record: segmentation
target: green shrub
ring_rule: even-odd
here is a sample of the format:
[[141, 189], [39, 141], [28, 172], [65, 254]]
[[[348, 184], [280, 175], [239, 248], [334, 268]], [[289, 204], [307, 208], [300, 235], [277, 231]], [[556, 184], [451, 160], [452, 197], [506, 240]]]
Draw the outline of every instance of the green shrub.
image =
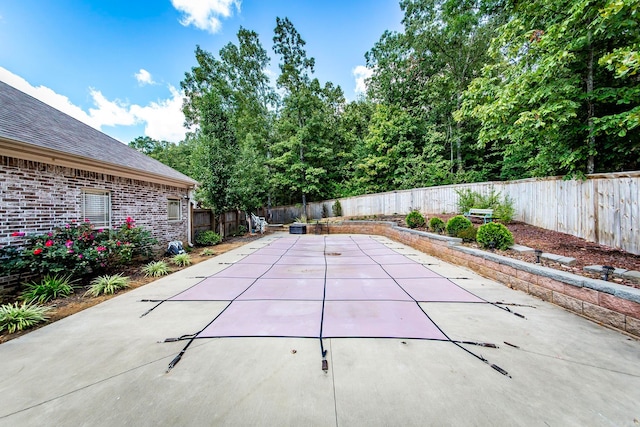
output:
[[515, 215], [515, 209], [513, 205], [513, 199], [508, 195], [504, 197], [503, 202], [499, 204], [494, 207], [494, 217], [498, 218], [500, 222], [505, 224], [510, 223], [513, 219]]
[[496, 248], [502, 250], [508, 249], [514, 242], [513, 236], [506, 226], [500, 223], [486, 223], [478, 228], [476, 239], [482, 248]]
[[508, 196], [501, 197], [501, 193], [496, 191], [492, 186], [488, 194], [484, 195], [473, 191], [467, 188], [455, 191], [458, 195], [458, 212], [463, 213], [468, 212], [471, 208], [482, 209], [494, 209], [494, 217], [499, 219], [502, 223], [508, 223], [512, 221], [515, 215], [515, 211], [512, 198]]
[[332, 208], [333, 215], [337, 217], [341, 217], [343, 213], [341, 204], [339, 200], [336, 200], [333, 205]]
[[478, 192], [474, 192], [467, 188], [464, 188], [459, 190], [455, 190], [458, 195], [458, 200], [457, 204], [459, 213], [463, 213], [467, 212], [472, 208], [481, 208], [480, 205], [482, 204], [479, 200], [481, 196]]
[[429, 220], [429, 227], [433, 232], [440, 233], [445, 230], [445, 224], [443, 220], [438, 217], [434, 217]]
[[446, 225], [446, 229], [447, 233], [451, 236], [457, 236], [459, 232], [472, 226], [472, 224], [470, 220], [461, 215], [453, 217], [447, 221]]
[[412, 229], [420, 227], [424, 227], [426, 223], [425, 219], [421, 213], [417, 210], [413, 210], [406, 216], [405, 220], [408, 227]]
[[329, 210], [327, 205], [323, 203], [322, 206], [322, 218], [327, 218], [329, 215]]
[[151, 232], [135, 226], [133, 218], [128, 217], [120, 227], [112, 230], [97, 228], [87, 220], [80, 222], [73, 221], [44, 234], [27, 236], [22, 232], [15, 232], [11, 236], [21, 238], [17, 249], [4, 248], [0, 254], [0, 258], [7, 261], [7, 268], [2, 269], [14, 272], [30, 272], [39, 275], [63, 273], [75, 278], [105, 270], [118, 265], [131, 263], [133, 259], [149, 257], [157, 240], [151, 237]]
[[217, 233], [211, 230], [207, 230], [205, 231], [201, 231], [196, 233], [195, 240], [196, 244], [203, 246], [210, 246], [215, 245], [221, 242], [221, 236]]
[[461, 238], [465, 242], [475, 242], [476, 240], [477, 232], [477, 228], [473, 225], [469, 227], [458, 232], [457, 237]]
[[88, 295], [95, 297], [102, 295], [109, 295], [114, 294], [118, 291], [129, 287], [129, 277], [123, 276], [119, 273], [114, 275], [110, 275], [100, 276], [92, 280], [90, 288], [85, 292], [85, 296]]
[[0, 331], [6, 330], [10, 333], [30, 328], [39, 323], [48, 320], [46, 313], [50, 308], [41, 306], [34, 303], [23, 302], [20, 306], [17, 301], [13, 304], [0, 305]]
[[42, 304], [54, 299], [61, 297], [66, 297], [75, 291], [74, 290], [73, 281], [70, 276], [46, 275], [41, 281], [28, 283], [25, 285], [25, 289], [19, 298], [26, 302], [35, 302]]
[[144, 273], [146, 277], [158, 277], [166, 275], [170, 272], [167, 264], [163, 261], [154, 261], [156, 262], [151, 262], [146, 265], [142, 268], [142, 272]]
[[211, 249], [207, 248], [202, 251], [201, 255], [206, 256], [211, 256], [215, 255], [215, 252]]
[[191, 265], [192, 262], [189, 254], [185, 253], [181, 253], [183, 254], [178, 254], [172, 257], [172, 262], [176, 265], [182, 267], [186, 266]]

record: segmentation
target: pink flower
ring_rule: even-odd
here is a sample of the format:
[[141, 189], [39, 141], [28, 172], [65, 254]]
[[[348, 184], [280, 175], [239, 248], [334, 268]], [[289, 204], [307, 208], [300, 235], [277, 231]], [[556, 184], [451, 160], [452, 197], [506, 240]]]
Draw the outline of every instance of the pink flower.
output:
[[99, 252], [102, 252], [106, 250], [107, 248], [104, 246], [99, 246], [95, 249]]
[[71, 240], [67, 240], [65, 244], [66, 247], [69, 248], [73, 245], [73, 241]]
[[69, 229], [70, 227], [69, 223], [68, 225], [67, 223], [65, 226], [66, 229]]
[[46, 247], [50, 247], [53, 246], [54, 242], [51, 240], [47, 240], [45, 244]]
[[68, 252], [69, 254], [73, 254], [75, 252], [71, 249], [69, 249]]
[[78, 254], [78, 258], [81, 259], [83, 258], [83, 255], [82, 254]]
[[42, 253], [42, 249], [40, 248], [38, 248], [34, 250], [33, 253], [34, 255], [38, 255]]
[[117, 241], [116, 244], [117, 246], [121, 246], [121, 242], [119, 241]]
[[15, 232], [10, 235], [13, 237], [21, 237], [25, 236], [25, 233], [23, 232]]
[[89, 219], [85, 218], [84, 221], [85, 223], [89, 223], [91, 221]]
[[51, 236], [52, 238], [53, 234], [52, 232], [48, 232], [47, 234], [50, 238]]
[[98, 230], [99, 234], [100, 233], [104, 232], [104, 230], [105, 229], [101, 228], [99, 229]]

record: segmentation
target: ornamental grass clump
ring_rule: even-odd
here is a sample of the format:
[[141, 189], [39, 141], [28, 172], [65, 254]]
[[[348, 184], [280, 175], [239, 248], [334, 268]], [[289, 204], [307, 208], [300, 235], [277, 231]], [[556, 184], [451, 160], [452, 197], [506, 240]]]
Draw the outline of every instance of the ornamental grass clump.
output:
[[420, 227], [424, 227], [426, 223], [425, 219], [421, 213], [417, 210], [413, 210], [406, 216], [405, 221], [409, 227], [410, 228], [412, 229]]
[[172, 263], [180, 267], [188, 266], [192, 264], [192, 262], [189, 254], [185, 253], [181, 253], [183, 254], [178, 254], [172, 257]]
[[168, 274], [169, 270], [168, 265], [163, 261], [152, 261], [143, 267], [142, 270], [146, 277], [160, 277]]
[[498, 223], [487, 223], [478, 228], [476, 239], [479, 245], [484, 248], [505, 250], [514, 244], [514, 239], [512, 234], [505, 225]]
[[46, 314], [49, 309], [48, 307], [41, 306], [35, 303], [22, 302], [22, 304], [16, 302], [13, 304], [0, 305], [0, 332], [6, 329], [10, 334], [30, 328], [49, 319]]
[[33, 282], [25, 284], [25, 289], [19, 298], [26, 302], [35, 302], [42, 304], [54, 299], [68, 296], [74, 292], [74, 288], [73, 284], [77, 280], [71, 280], [71, 276], [46, 275], [40, 282]]
[[92, 280], [90, 288], [85, 293], [85, 295], [96, 297], [100, 295], [111, 295], [130, 286], [130, 279], [126, 276], [122, 276], [122, 274], [116, 274], [114, 275], [110, 275], [100, 276]]

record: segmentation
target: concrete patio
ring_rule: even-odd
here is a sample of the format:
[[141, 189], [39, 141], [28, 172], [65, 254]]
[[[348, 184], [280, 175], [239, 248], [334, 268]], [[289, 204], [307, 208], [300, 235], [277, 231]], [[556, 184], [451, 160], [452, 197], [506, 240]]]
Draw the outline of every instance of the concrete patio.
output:
[[[562, 425], [637, 425], [640, 421], [640, 342], [634, 339], [525, 294], [382, 237], [372, 237], [397, 253], [419, 262], [485, 301], [502, 303], [525, 319], [489, 303], [421, 302], [420, 306], [451, 340], [497, 344], [497, 349], [444, 341], [397, 338], [327, 338], [322, 341], [327, 352], [328, 371], [321, 370], [320, 340], [312, 338], [268, 337], [205, 338], [194, 340], [178, 365], [167, 373], [167, 366], [185, 346], [186, 340], [164, 343], [165, 338], [199, 332], [229, 304], [225, 301], [167, 301], [143, 317], [139, 316], [157, 304], [143, 299], [164, 300], [176, 295], [287, 235], [274, 234], [135, 290], [6, 343], [0, 346], [0, 426], [92, 426], [315, 425], [319, 426], [424, 425]], [[492, 363], [508, 372], [509, 377], [490, 367]], [[305, 236], [301, 239], [321, 239], [325, 236]], [[486, 363], [468, 352], [486, 358]]]

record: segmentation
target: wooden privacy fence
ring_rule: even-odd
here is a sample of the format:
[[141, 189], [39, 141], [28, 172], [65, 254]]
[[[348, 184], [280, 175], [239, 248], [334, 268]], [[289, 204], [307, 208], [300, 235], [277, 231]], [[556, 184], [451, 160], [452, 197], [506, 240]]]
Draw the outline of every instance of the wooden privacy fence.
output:
[[[404, 190], [359, 196], [340, 199], [343, 216], [356, 217], [375, 215], [404, 215], [416, 208], [426, 214], [457, 213], [458, 194], [455, 190], [468, 189], [486, 195], [493, 189], [512, 198], [516, 214], [514, 219], [539, 227], [569, 234], [603, 245], [624, 250], [634, 254], [640, 254], [640, 172], [591, 174], [584, 180], [564, 180], [560, 177], [452, 185]], [[278, 218], [278, 222], [289, 222], [303, 213], [301, 207], [294, 206], [272, 207], [271, 218]], [[322, 217], [322, 205], [326, 205], [330, 214], [334, 200], [309, 203], [307, 213], [308, 218], [316, 219]]]

